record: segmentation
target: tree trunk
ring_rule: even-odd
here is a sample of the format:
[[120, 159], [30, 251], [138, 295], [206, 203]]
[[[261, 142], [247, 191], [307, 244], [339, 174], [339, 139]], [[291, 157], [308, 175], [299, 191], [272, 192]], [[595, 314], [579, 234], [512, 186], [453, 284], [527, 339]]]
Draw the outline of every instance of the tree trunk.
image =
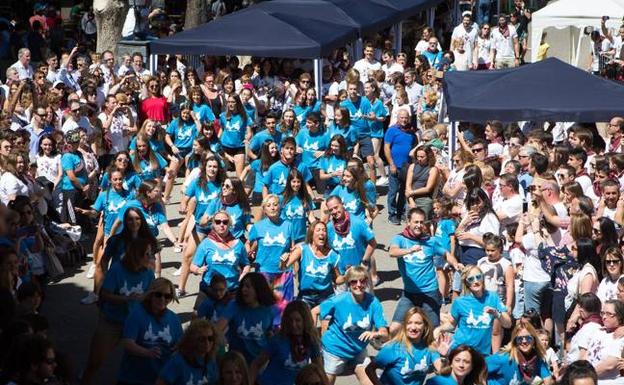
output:
[[196, 27], [207, 22], [206, 1], [204, 0], [187, 0], [187, 7], [185, 17], [184, 30]]
[[97, 52], [101, 53], [106, 50], [115, 51], [116, 44], [121, 40], [122, 34], [122, 30], [127, 13], [129, 8], [127, 2], [123, 0], [93, 0], [93, 7], [97, 25]]

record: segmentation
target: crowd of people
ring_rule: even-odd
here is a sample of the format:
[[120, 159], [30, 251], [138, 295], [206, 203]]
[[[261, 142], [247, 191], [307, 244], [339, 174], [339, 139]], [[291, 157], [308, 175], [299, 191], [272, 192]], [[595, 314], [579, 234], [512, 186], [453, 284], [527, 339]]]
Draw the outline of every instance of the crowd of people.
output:
[[[458, 151], [448, 152], [449, 127], [441, 113], [441, 95], [445, 71], [501, 69], [521, 65], [526, 47], [523, 35], [531, 13], [517, 0], [515, 13], [498, 17], [496, 27], [474, 24], [471, 11], [465, 10], [444, 51], [433, 28], [425, 28], [413, 52], [397, 54], [384, 44], [364, 43], [363, 58], [352, 62], [344, 49], [323, 61], [323, 92], [318, 96], [311, 74], [310, 61], [254, 57], [241, 65], [238, 57], [203, 57], [201, 68], [192, 68], [179, 56], [168, 56], [153, 73], [146, 68], [140, 52], [118, 58], [110, 51], [85, 56], [78, 47], [36, 61], [30, 48], [19, 48], [18, 59], [6, 72], [0, 119], [0, 376], [1, 384], [97, 384], [103, 363], [119, 345], [124, 355], [116, 377], [119, 384], [263, 384], [334, 385], [337, 376], [353, 375], [361, 385], [624, 384], [624, 237], [624, 117], [613, 117], [608, 124], [565, 122], [459, 123]], [[48, 340], [48, 320], [40, 312], [50, 280], [84, 261], [87, 253], [94, 258], [85, 275], [93, 280], [93, 290], [81, 301], [85, 306], [97, 304], [99, 316], [90, 341], [86, 366], [74, 371], [68, 354]], [[388, 319], [374, 290], [382, 281], [376, 260], [396, 260], [402, 292]], [[197, 293], [192, 321], [184, 328], [171, 303]], [[173, 281], [162, 275], [161, 251], [169, 248], [180, 262]], [[377, 244], [380, 220], [398, 229], [384, 250]], [[169, 225], [167, 216], [175, 207], [184, 218], [177, 228]], [[187, 286], [190, 274], [201, 276], [199, 287]]]

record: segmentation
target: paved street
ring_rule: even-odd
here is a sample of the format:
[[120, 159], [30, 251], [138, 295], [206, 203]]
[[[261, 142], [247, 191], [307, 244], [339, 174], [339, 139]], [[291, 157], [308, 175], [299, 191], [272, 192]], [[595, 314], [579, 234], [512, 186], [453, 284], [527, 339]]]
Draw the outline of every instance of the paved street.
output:
[[[83, 369], [87, 359], [90, 338], [95, 327], [97, 318], [97, 307], [93, 305], [81, 305], [80, 301], [92, 287], [93, 281], [85, 277], [89, 264], [87, 263], [69, 274], [59, 282], [50, 284], [46, 294], [48, 298], [44, 302], [43, 314], [48, 317], [50, 323], [51, 337], [59, 349], [69, 354], [79, 373]], [[375, 292], [382, 302], [387, 320], [389, 323], [402, 286], [395, 262], [388, 256], [387, 249], [390, 239], [403, 228], [388, 223], [386, 211], [383, 207], [374, 224], [376, 238], [379, 245], [375, 255], [382, 284], [377, 287]], [[199, 281], [199, 277], [191, 275], [187, 290], [194, 294], [181, 300], [179, 304], [173, 303], [172, 308], [186, 324], [191, 318]], [[111, 384], [115, 383], [121, 355], [121, 348], [112, 355], [100, 372], [98, 385]], [[173, 247], [167, 247], [162, 252], [163, 276], [177, 283], [177, 278], [172, 275], [178, 267], [181, 254], [173, 253]], [[169, 222], [176, 234], [181, 220], [178, 210], [180, 185], [179, 182], [174, 192], [172, 203], [167, 208]], [[340, 385], [353, 384], [356, 377], [340, 377], [336, 383]], [[385, 207], [385, 187], [377, 203]]]

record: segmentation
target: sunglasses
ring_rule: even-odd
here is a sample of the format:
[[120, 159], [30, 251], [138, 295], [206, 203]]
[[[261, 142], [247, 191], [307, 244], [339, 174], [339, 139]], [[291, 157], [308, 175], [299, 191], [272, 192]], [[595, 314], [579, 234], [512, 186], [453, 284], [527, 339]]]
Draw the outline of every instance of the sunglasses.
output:
[[173, 295], [170, 293], [154, 292], [153, 294], [154, 298], [160, 299], [164, 298], [164, 299], [169, 301], [173, 299]]
[[71, 110], [72, 113], [76, 113], [80, 112], [80, 109], [75, 109]]
[[368, 281], [368, 279], [366, 279], [354, 280], [356, 279], [348, 281], [350, 282], [348, 283], [353, 286], [358, 284], [363, 285], [367, 285]]
[[466, 282], [469, 284], [473, 284], [474, 283], [482, 280], [483, 279], [483, 275], [481, 274], [475, 274], [477, 275], [470, 276], [466, 278]]
[[605, 264], [608, 265], [617, 265], [621, 263], [621, 261], [619, 260], [605, 260]]
[[601, 317], [606, 317], [604, 316], [611, 317], [615, 317], [616, 315], [616, 314], [612, 312], [602, 311], [600, 313]]
[[515, 343], [518, 345], [525, 343], [525, 342], [529, 344], [533, 343], [534, 339], [531, 335], [526, 335], [524, 336], [516, 336], [515, 339]]
[[601, 232], [601, 230], [599, 229], [593, 228], [592, 231], [594, 234], [600, 234]]
[[222, 220], [216, 219], [213, 221], [215, 225], [229, 225], [229, 221], [227, 220]]

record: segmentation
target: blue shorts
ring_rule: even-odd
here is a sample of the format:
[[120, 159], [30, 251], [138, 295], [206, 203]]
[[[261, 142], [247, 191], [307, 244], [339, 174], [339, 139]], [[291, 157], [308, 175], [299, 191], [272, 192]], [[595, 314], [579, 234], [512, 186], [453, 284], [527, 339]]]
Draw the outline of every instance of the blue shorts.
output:
[[369, 137], [364, 137], [366, 138], [362, 138], [358, 139], [359, 146], [359, 150], [361, 158], [365, 160], [366, 157], [373, 156], [374, 154], [374, 150], [371, 138]]

